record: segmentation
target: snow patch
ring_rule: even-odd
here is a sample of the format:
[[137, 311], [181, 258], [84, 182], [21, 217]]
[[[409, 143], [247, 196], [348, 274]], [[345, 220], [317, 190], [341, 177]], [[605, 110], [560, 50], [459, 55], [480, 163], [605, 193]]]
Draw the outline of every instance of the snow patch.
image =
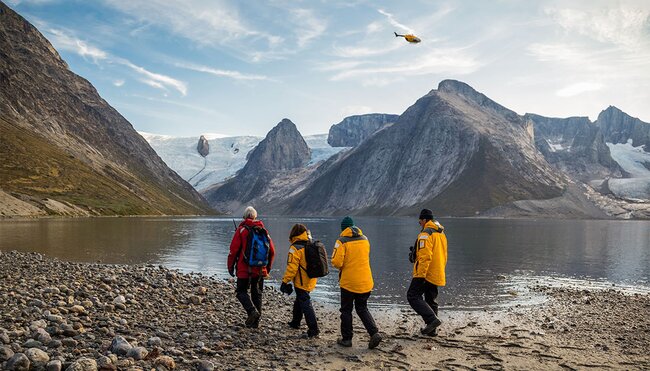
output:
[[566, 147], [564, 147], [562, 142], [557, 142], [551, 141], [547, 139], [548, 140], [546, 140], [552, 152], [564, 151], [570, 149], [570, 146]]
[[318, 134], [314, 135], [305, 136], [304, 138], [307, 144], [311, 149], [312, 153], [311, 155], [311, 159], [308, 165], [309, 166], [316, 164], [322, 161], [325, 161], [331, 157], [344, 150], [351, 148], [352, 147], [332, 147], [327, 143], [328, 134]]

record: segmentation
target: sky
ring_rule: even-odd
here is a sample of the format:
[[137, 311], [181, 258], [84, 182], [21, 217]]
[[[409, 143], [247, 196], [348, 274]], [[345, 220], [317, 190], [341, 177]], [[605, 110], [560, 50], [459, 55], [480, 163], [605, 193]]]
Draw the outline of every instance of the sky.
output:
[[[104, 99], [128, 119], [137, 131], [178, 136], [193, 136], [205, 133], [262, 136], [284, 118], [291, 118], [303, 135], [323, 133], [347, 116], [375, 112], [400, 114], [445, 79], [460, 79], [501, 104], [521, 114], [528, 112], [554, 117], [587, 116], [595, 121], [599, 112], [613, 104], [633, 116], [650, 123], [650, 0], [531, 1], [525, 0], [476, 1], [472, 0], [408, 1], [333, 1], [127, 0], [6, 0], [8, 5], [36, 26], [59, 52], [72, 71], [89, 80]], [[423, 42], [412, 45], [392, 33], [415, 33]]]

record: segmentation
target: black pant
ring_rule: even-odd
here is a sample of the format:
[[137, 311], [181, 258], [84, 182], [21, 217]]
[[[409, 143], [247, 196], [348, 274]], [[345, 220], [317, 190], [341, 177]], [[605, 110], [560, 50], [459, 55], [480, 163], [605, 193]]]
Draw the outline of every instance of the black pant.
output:
[[316, 315], [310, 300], [310, 293], [299, 288], [295, 288], [296, 296], [293, 307], [293, 312], [292, 325], [299, 326], [304, 315], [308, 328], [308, 336], [314, 336], [320, 333], [319, 332]]
[[378, 333], [378, 329], [371, 314], [368, 310], [367, 305], [367, 301], [371, 293], [370, 292], [361, 294], [351, 292], [342, 288], [341, 289], [341, 306], [340, 310], [341, 314], [341, 332], [343, 340], [349, 340], [353, 338], [353, 320], [352, 313], [353, 307], [356, 307], [356, 312], [370, 336]]
[[[248, 315], [256, 309], [258, 312], [262, 313], [262, 300], [263, 282], [265, 280], [261, 277], [254, 277], [246, 279], [238, 278], [237, 281], [236, 295]], [[250, 286], [250, 296], [248, 292]]]
[[413, 278], [409, 287], [407, 294], [408, 301], [411, 306], [424, 320], [428, 324], [437, 319], [438, 309], [438, 305], [435, 300], [438, 295], [438, 287], [427, 281], [423, 278]]

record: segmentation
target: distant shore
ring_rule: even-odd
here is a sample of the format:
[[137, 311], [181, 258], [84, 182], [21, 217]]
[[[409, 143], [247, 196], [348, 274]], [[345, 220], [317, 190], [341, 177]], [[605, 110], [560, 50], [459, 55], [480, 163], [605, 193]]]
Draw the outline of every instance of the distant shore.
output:
[[268, 286], [264, 294], [263, 320], [259, 329], [247, 329], [243, 327], [244, 314], [235, 298], [233, 283], [197, 274], [184, 274], [158, 266], [144, 265], [125, 266], [63, 262], [34, 253], [0, 252], [0, 370], [28, 363], [35, 369], [49, 364], [51, 370], [127, 369], [140, 370], [199, 369], [379, 369], [580, 369], [591, 368], [634, 369], [650, 368], [650, 359], [647, 348], [650, 341], [650, 295], [629, 295], [616, 291], [590, 291], [536, 286], [530, 288], [548, 296], [549, 300], [540, 306], [511, 308], [498, 311], [459, 312], [441, 309], [442, 325], [436, 338], [419, 336], [420, 320], [407, 308], [373, 312], [385, 339], [377, 350], [367, 350], [367, 336], [355, 318], [354, 348], [340, 348], [335, 344], [339, 326], [338, 313], [334, 307], [315, 305], [322, 333], [319, 339], [300, 339], [301, 331], [289, 329], [286, 323], [289, 319], [293, 297], [286, 297]]

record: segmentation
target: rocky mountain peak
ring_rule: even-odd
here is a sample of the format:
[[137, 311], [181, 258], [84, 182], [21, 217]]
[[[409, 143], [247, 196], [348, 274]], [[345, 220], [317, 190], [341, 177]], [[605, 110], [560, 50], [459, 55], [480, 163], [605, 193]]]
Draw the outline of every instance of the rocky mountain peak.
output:
[[599, 114], [596, 124], [600, 127], [606, 141], [613, 143], [626, 143], [631, 140], [634, 147], [642, 146], [646, 152], [650, 152], [650, 124], [639, 119], [631, 116], [614, 106], [610, 106]]
[[197, 145], [197, 150], [199, 154], [203, 157], [206, 157], [209, 153], [210, 150], [208, 141], [205, 137], [204, 135], [200, 135], [199, 141]]
[[332, 126], [329, 131], [328, 140], [328, 144], [334, 147], [353, 147], [358, 145], [366, 139], [371, 136], [379, 130], [397, 121], [400, 115], [376, 113], [371, 114], [355, 115], [344, 118], [341, 122]]
[[[460, 81], [449, 79], [448, 80], [444, 80], [439, 83], [437, 92], [440, 93], [452, 94], [458, 96], [471, 103], [476, 104], [481, 107], [490, 109], [501, 115], [506, 116], [508, 120], [519, 121], [516, 113], [497, 103], [481, 93], [477, 91], [469, 85]], [[526, 127], [525, 122], [519, 123], [524, 127]], [[432, 91], [433, 94], [436, 91]]]
[[295, 124], [290, 120], [285, 118], [275, 126], [259, 144], [255, 149], [251, 151], [247, 165], [242, 169], [246, 173], [252, 171], [261, 171], [270, 170], [272, 171], [293, 169], [302, 167], [308, 163], [311, 157], [311, 150], [298, 130]]

